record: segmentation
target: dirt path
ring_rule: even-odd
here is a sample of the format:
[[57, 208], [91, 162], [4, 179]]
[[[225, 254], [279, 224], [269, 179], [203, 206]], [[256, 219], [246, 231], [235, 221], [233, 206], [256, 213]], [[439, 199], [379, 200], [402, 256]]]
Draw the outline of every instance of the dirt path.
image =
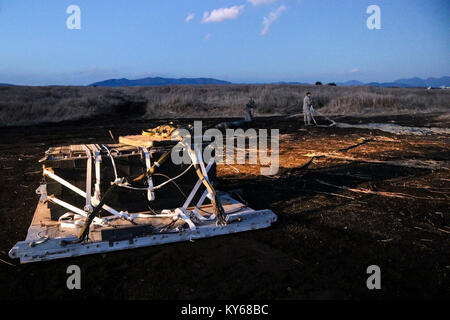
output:
[[[108, 122], [69, 123], [23, 128], [0, 129], [0, 198], [1, 204], [0, 226], [0, 259], [13, 265], [0, 261], [0, 275], [1, 297], [24, 299], [83, 297], [157, 299], [198, 298], [218, 299], [235, 298], [287, 299], [308, 298], [371, 298], [450, 297], [450, 174], [448, 168], [450, 152], [448, 135], [409, 136], [356, 128], [305, 128], [295, 119], [268, 119], [256, 120], [256, 128], [280, 128], [280, 171], [276, 177], [260, 177], [258, 166], [218, 166], [221, 190], [241, 188], [244, 199], [254, 208], [269, 208], [278, 214], [279, 221], [269, 229], [187, 243], [182, 243], [123, 252], [25, 265], [21, 265], [7, 257], [7, 252], [15, 242], [24, 238], [38, 200], [35, 190], [41, 179], [40, 166], [37, 161], [49, 146], [96, 142], [101, 143], [110, 142], [109, 129], [116, 136], [137, 133], [143, 128], [156, 126], [160, 122], [126, 121], [118, 126]], [[66, 268], [72, 264], [80, 265], [83, 275], [81, 292], [71, 292], [66, 289]], [[374, 292], [366, 289], [367, 267], [374, 264], [382, 269], [382, 290]], [[411, 160], [441, 165], [435, 168], [393, 165]], [[424, 122], [420, 119], [404, 121], [399, 118], [397, 124], [417, 126]], [[208, 119], [206, 123], [213, 125], [221, 120]], [[392, 197], [385, 194], [404, 195], [404, 197]]]

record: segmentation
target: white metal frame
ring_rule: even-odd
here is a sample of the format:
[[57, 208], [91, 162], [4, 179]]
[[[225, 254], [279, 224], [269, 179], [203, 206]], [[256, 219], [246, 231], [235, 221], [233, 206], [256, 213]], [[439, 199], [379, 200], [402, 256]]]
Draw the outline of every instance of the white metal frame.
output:
[[[100, 150], [97, 146], [91, 145], [92, 146], [82, 145], [87, 155], [86, 178], [86, 192], [80, 189], [64, 179], [44, 167], [43, 174], [78, 194], [86, 199], [85, 211], [76, 207], [53, 196], [46, 195], [45, 200], [50, 201], [84, 217], [86, 217], [93, 209], [92, 205], [97, 206], [100, 201], [100, 165], [101, 161]], [[208, 196], [211, 197], [206, 190], [197, 203], [194, 210], [189, 212], [187, 210], [203, 182], [199, 178], [182, 207], [174, 211], [168, 210], [163, 210], [163, 215], [145, 215], [141, 214], [140, 217], [158, 217], [177, 216], [186, 221], [191, 229], [195, 230], [195, 224], [191, 221], [190, 216], [194, 217], [199, 220], [213, 220], [217, 217], [213, 214], [207, 219], [198, 213], [198, 208], [202, 205]], [[113, 215], [102, 219], [95, 217], [93, 223], [100, 225], [107, 225], [110, 220], [117, 219], [124, 219], [132, 221], [137, 215], [131, 215], [126, 212], [120, 212], [109, 206], [104, 203], [103, 209], [109, 212]], [[206, 180], [208, 177], [208, 173], [214, 162], [212, 158], [205, 168], [201, 152], [196, 145], [193, 150], [189, 145], [184, 145], [188, 150], [190, 156], [193, 163], [198, 163]], [[94, 197], [91, 196], [91, 188], [92, 156], [90, 148], [94, 149], [96, 180]], [[151, 175], [148, 179], [148, 199], [151, 201], [155, 199], [153, 181]], [[147, 170], [151, 168], [150, 154], [147, 148], [142, 147], [141, 149], [144, 156]], [[70, 223], [66, 221], [66, 226]]]
[[[148, 183], [148, 189], [147, 196], [149, 201], [151, 201], [155, 200], [155, 195], [153, 187], [153, 180], [151, 175], [150, 174], [147, 181]], [[146, 166], [147, 170], [150, 170], [151, 166], [151, 161], [150, 154], [147, 148], [143, 147], [141, 147], [141, 149], [144, 155], [145, 159]]]
[[[239, 206], [236, 213], [236, 204], [242, 205], [227, 195], [223, 195], [225, 201], [234, 204], [224, 208], [226, 213], [228, 207], [234, 207], [226, 217], [226, 225], [217, 225], [216, 217], [213, 213], [208, 217], [201, 215], [198, 210], [203, 204], [207, 197], [211, 199], [212, 195], [206, 189], [192, 210], [188, 210], [196, 194], [203, 183], [199, 178], [187, 198], [182, 207], [172, 210], [162, 210], [161, 214], [153, 215], [134, 213], [120, 212], [105, 204], [102, 208], [113, 215], [102, 219], [95, 216], [93, 223], [101, 227], [106, 227], [113, 219], [125, 219], [129, 221], [139, 218], [171, 218], [175, 220], [182, 219], [190, 228], [181, 231], [174, 230], [121, 241], [99, 241], [69, 244], [62, 246], [62, 240], [68, 241], [77, 240], [75, 236], [51, 238], [48, 234], [42, 238], [39, 233], [48, 229], [31, 224], [26, 241], [19, 241], [9, 252], [10, 258], [19, 258], [22, 263], [40, 261], [105, 252], [128, 249], [203, 238], [269, 227], [278, 218], [271, 210], [262, 210], [256, 211], [245, 206]], [[86, 192], [80, 189], [44, 167], [43, 174], [52, 179], [86, 199], [86, 206], [83, 210], [52, 196], [47, 195], [46, 185], [41, 185], [36, 192], [41, 195], [37, 210], [43, 210], [44, 202], [51, 201], [71, 211], [59, 218], [59, 225], [64, 228], [73, 229], [83, 224], [84, 220], [93, 209], [92, 205], [97, 206], [100, 201], [100, 167], [101, 159], [99, 147], [82, 145], [87, 155]], [[208, 173], [215, 162], [212, 158], [205, 167], [200, 147], [194, 146], [193, 150], [190, 145], [183, 144], [188, 151], [193, 163], [198, 164], [205, 178], [208, 179]], [[94, 156], [96, 177], [94, 197], [91, 196], [91, 184], [92, 160]], [[146, 162], [147, 170], [151, 167], [149, 151], [145, 148], [141, 148]], [[148, 194], [149, 200], [154, 199], [153, 182], [149, 177]], [[107, 148], [116, 173], [113, 157]], [[115, 183], [120, 186], [120, 179], [116, 177]]]
[[61, 245], [61, 240], [76, 240], [76, 237], [58, 238], [47, 238], [34, 242], [38, 245], [30, 246], [31, 241], [20, 241], [10, 250], [9, 254], [10, 258], [19, 258], [21, 263], [27, 263], [94, 254], [159, 245], [184, 241], [190, 241], [251, 230], [255, 230], [269, 227], [277, 218], [275, 214], [270, 210], [262, 210], [256, 211], [248, 209], [241, 212], [228, 215], [227, 218], [228, 224], [219, 226], [213, 224], [201, 225], [197, 226], [195, 230], [189, 229], [182, 232], [171, 232], [156, 234], [148, 236], [119, 241], [101, 241], [88, 243]]
[[101, 164], [102, 160], [101, 156], [100, 149], [97, 145], [92, 145], [93, 149], [94, 149], [95, 161], [95, 173], [96, 179], [94, 195], [94, 199], [98, 201], [102, 200], [101, 199], [101, 194], [100, 190], [101, 182]]

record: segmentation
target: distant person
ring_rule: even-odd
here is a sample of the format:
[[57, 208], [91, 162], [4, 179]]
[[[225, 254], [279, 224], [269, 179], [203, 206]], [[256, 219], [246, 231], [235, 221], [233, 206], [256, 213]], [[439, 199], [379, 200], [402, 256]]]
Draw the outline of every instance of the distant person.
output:
[[251, 97], [249, 101], [246, 105], [245, 112], [245, 121], [248, 122], [253, 121], [253, 114], [255, 106], [256, 105], [254, 99]]
[[311, 125], [311, 121], [312, 115], [311, 116], [312, 100], [312, 94], [311, 92], [307, 92], [305, 97], [303, 101], [303, 107], [304, 121], [306, 126], [307, 126]]

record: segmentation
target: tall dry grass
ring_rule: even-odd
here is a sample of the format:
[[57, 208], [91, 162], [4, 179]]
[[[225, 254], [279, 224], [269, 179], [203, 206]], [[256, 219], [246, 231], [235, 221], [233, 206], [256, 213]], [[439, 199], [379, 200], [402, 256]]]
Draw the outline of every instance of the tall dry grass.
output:
[[129, 117], [160, 118], [172, 117], [176, 118], [187, 117], [238, 117], [243, 116], [245, 105], [250, 97], [254, 98], [257, 106], [255, 114], [288, 114], [301, 112], [302, 100], [307, 91], [314, 92], [316, 108], [329, 115], [345, 114], [424, 113], [438, 111], [448, 112], [450, 108], [450, 90], [405, 89], [395, 88], [277, 85], [210, 85], [204, 86], [129, 87], [117, 88], [67, 87], [0, 87], [0, 126], [26, 125], [88, 118]]

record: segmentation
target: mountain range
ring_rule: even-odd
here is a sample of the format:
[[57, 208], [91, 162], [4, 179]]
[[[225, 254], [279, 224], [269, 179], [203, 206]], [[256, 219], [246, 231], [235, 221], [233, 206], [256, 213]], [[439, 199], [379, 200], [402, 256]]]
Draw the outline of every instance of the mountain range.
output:
[[338, 85], [343, 86], [365, 86], [388, 87], [400, 87], [404, 88], [413, 87], [432, 87], [437, 88], [443, 86], [450, 87], [450, 76], [438, 78], [431, 78], [423, 79], [416, 77], [406, 79], [402, 79], [396, 80], [392, 82], [385, 82], [381, 83], [377, 82], [364, 83], [356, 80], [353, 80], [342, 83], [338, 83]]
[[[154, 86], [177, 85], [206, 85], [210, 84], [217, 85], [224, 85], [233, 84], [232, 82], [220, 80], [212, 78], [181, 78], [177, 79], [173, 78], [153, 77], [148, 77], [146, 78], [131, 80], [125, 78], [119, 79], [110, 79], [93, 83], [87, 86], [104, 87], [140, 86]], [[440, 78], [431, 78], [424, 79], [416, 77], [405, 79], [400, 79], [390, 82], [371, 82], [367, 83], [355, 80], [344, 82], [338, 82], [337, 86], [364, 86], [387, 87], [395, 87], [406, 88], [421, 87], [425, 88], [428, 87], [439, 88], [443, 86], [446, 87], [450, 87], [450, 76], [445, 76]], [[271, 84], [302, 85], [312, 85], [304, 82], [290, 82], [281, 81], [270, 83]], [[0, 86], [15, 86], [12, 84], [0, 83]], [[254, 83], [257, 84], [265, 84], [263, 83]]]
[[[90, 84], [89, 86], [105, 87], [136, 86], [153, 86], [176, 85], [196, 85], [215, 84], [217, 85], [232, 84], [231, 82], [210, 78], [182, 78], [178, 79], [157, 77], [149, 77], [141, 79], [131, 80], [125, 78], [119, 79], [111, 79]], [[399, 87], [403, 88], [416, 87], [439, 87], [443, 86], [448, 87], [450, 86], [450, 77], [448, 77], [422, 79], [417, 77], [396, 80], [392, 82], [372, 82], [366, 83], [355, 80], [340, 83], [336, 83], [340, 86], [364, 86], [387, 87]], [[285, 82], [281, 81], [272, 83], [270, 84], [278, 84], [307, 85], [307, 83], [299, 82]]]
[[177, 79], [157, 77], [149, 77], [141, 79], [131, 80], [125, 78], [119, 79], [111, 79], [103, 81], [90, 84], [89, 86], [106, 87], [136, 86], [154, 86], [177, 85], [197, 85], [214, 84], [218, 85], [222, 84], [231, 84], [231, 82], [209, 78], [183, 78]]

